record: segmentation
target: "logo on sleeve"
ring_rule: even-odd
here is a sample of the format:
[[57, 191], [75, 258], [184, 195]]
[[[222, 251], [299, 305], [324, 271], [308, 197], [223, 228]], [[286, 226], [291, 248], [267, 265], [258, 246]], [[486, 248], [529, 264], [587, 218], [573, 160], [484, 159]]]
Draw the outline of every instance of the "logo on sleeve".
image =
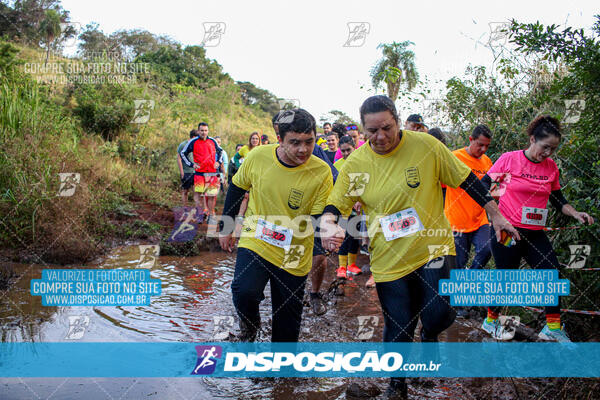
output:
[[405, 174], [407, 185], [412, 188], [417, 188], [420, 184], [420, 179], [419, 172], [417, 167], [410, 167], [406, 169], [405, 170]]
[[291, 209], [296, 210], [300, 207], [303, 196], [303, 192], [299, 190], [292, 188], [289, 195], [288, 200], [288, 205]]

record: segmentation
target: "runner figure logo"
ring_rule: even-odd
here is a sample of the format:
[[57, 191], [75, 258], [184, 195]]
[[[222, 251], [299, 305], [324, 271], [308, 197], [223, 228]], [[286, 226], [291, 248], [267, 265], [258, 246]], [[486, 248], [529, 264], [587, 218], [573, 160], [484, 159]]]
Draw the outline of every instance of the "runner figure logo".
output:
[[349, 173], [349, 184], [346, 196], [360, 196], [363, 194], [367, 184], [369, 183], [370, 177], [370, 173]]
[[197, 222], [197, 208], [179, 207], [175, 207], [174, 209], [175, 227], [168, 241], [173, 242], [185, 242], [193, 240], [196, 235], [198, 227]]
[[405, 170], [405, 174], [407, 185], [412, 188], [417, 188], [420, 184], [420, 178], [419, 171], [417, 167], [410, 167], [406, 169]]
[[567, 124], [574, 123], [578, 122], [585, 107], [585, 100], [565, 100], [565, 115], [562, 121]]
[[444, 264], [444, 255], [449, 253], [449, 245], [428, 245], [429, 255], [429, 260], [425, 267], [427, 269], [440, 269]]
[[357, 316], [358, 322], [358, 328], [356, 336], [358, 340], [368, 340], [372, 338], [376, 328], [378, 326], [379, 316]]
[[504, 327], [504, 330], [511, 336], [506, 340], [510, 340], [515, 337], [516, 330], [518, 326], [520, 323], [520, 317], [518, 316], [501, 316], [503, 315], [499, 316], [499, 324]]
[[69, 316], [69, 329], [65, 339], [72, 340], [77, 340], [82, 338], [85, 332], [89, 325], [90, 321], [89, 316], [83, 316], [77, 315], [79, 316]]
[[225, 32], [226, 28], [226, 24], [223, 22], [203, 22], [204, 32], [204, 36], [200, 45], [204, 47], [215, 47], [219, 45], [222, 36]]
[[211, 374], [215, 371], [217, 363], [217, 359], [220, 359], [222, 356], [222, 346], [205, 346], [196, 346], [195, 348], [197, 352], [198, 358], [194, 369], [191, 375], [206, 375]]
[[348, 38], [343, 47], [360, 47], [364, 45], [366, 40], [366, 36], [370, 33], [370, 23], [366, 22], [349, 22], [347, 24], [349, 32], [348, 34]]
[[159, 254], [160, 249], [159, 245], [139, 245], [140, 255], [141, 258], [139, 268], [152, 268], [155, 264], [156, 258]]
[[591, 252], [591, 245], [569, 245], [570, 253], [571, 251], [570, 259], [568, 263], [567, 268], [572, 269], [579, 269], [584, 267], [587, 259]]
[[303, 192], [299, 190], [291, 188], [289, 196], [288, 199], [288, 205], [291, 209], [296, 210], [300, 207], [303, 196]]
[[60, 185], [58, 196], [64, 197], [68, 197], [72, 196], [75, 192], [77, 186], [80, 182], [80, 173], [59, 173]]
[[154, 108], [155, 104], [154, 100], [134, 100], [134, 105], [135, 111], [134, 116], [131, 122], [137, 124], [144, 124], [148, 122], [150, 117], [150, 113]]
[[228, 338], [231, 330], [233, 329], [234, 320], [233, 316], [213, 316], [213, 340], [224, 340]]
[[305, 251], [305, 247], [302, 245], [290, 245], [288, 249], [285, 251], [284, 258], [282, 264], [282, 268], [298, 268], [300, 261], [304, 255]]
[[[300, 108], [300, 101], [297, 99], [278, 99], [279, 108], [281, 111], [285, 110], [289, 110], [297, 108]], [[293, 118], [292, 118], [288, 123], [293, 121]], [[283, 123], [285, 122], [280, 122]]]

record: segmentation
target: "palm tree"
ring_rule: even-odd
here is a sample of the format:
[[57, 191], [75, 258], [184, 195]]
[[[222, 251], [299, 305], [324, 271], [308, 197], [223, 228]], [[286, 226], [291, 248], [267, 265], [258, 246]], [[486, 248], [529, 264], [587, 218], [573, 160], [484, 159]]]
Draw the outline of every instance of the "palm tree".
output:
[[375, 64], [370, 73], [373, 87], [377, 90], [385, 81], [387, 91], [387, 95], [394, 101], [398, 98], [398, 94], [402, 84], [410, 91], [415, 87], [418, 81], [418, 73], [414, 61], [415, 55], [412, 50], [408, 50], [408, 46], [415, 44], [409, 41], [405, 41], [400, 43], [394, 42], [391, 44], [381, 44], [377, 47], [383, 49], [383, 57]]
[[61, 16], [56, 10], [50, 9], [46, 10], [45, 17], [42, 21], [40, 27], [47, 47], [47, 51], [45, 65], [47, 64], [48, 59], [51, 46], [54, 41], [61, 33]]

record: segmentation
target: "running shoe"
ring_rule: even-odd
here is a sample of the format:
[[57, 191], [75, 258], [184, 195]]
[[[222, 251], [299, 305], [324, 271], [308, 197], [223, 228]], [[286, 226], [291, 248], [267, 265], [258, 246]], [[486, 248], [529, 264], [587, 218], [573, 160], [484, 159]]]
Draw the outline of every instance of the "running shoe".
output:
[[368, 250], [368, 246], [364, 244], [360, 246], [360, 253], [364, 255], [370, 255], [369, 251]]
[[336, 272], [337, 278], [346, 279], [347, 275], [346, 267], [340, 267], [336, 269]]
[[498, 319], [493, 320], [493, 322], [487, 322], [487, 318], [485, 317], [482, 325], [482, 329], [489, 333], [494, 339], [501, 341], [511, 340], [514, 336], [514, 332], [509, 332], [500, 324]]
[[318, 316], [325, 314], [327, 312], [327, 308], [323, 299], [321, 293], [309, 293], [309, 302], [311, 307], [314, 314]]
[[356, 275], [358, 275], [362, 273], [362, 271], [355, 263], [351, 263], [353, 264], [348, 265], [347, 269], [349, 274]]
[[559, 330], [553, 330], [549, 329], [547, 323], [543, 328], [538, 335], [540, 339], [549, 341], [553, 341], [567, 343], [572, 342], [568, 336], [564, 330], [564, 326]]

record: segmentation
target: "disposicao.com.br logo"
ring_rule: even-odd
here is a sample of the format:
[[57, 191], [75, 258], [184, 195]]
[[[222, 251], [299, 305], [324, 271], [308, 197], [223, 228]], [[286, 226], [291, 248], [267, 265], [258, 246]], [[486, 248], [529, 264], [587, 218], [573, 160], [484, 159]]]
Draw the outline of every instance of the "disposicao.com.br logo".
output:
[[408, 363], [400, 352], [368, 349], [324, 349], [286, 348], [276, 344], [271, 349], [262, 344], [255, 347], [250, 343], [241, 348], [215, 345], [208, 345], [196, 346], [197, 360], [192, 375], [234, 376], [327, 376], [333, 374], [337, 376], [346, 376], [357, 375], [366, 376], [382, 374], [388, 374], [392, 372], [439, 372], [441, 364], [433, 358], [425, 360], [419, 359], [420, 363]]
[[384, 372], [407, 371], [437, 371], [441, 364], [430, 361], [429, 365], [425, 363], [403, 363], [403, 358], [401, 354], [394, 352], [389, 352], [379, 355], [377, 351], [369, 351], [365, 352], [352, 352], [348, 353], [336, 352], [304, 352], [296, 354], [289, 352], [275, 352], [247, 353], [233, 352], [227, 353], [224, 366], [224, 371], [237, 371], [254, 372], [281, 371], [284, 367], [292, 368], [297, 372], [346, 372], [350, 373], [361, 372]]

